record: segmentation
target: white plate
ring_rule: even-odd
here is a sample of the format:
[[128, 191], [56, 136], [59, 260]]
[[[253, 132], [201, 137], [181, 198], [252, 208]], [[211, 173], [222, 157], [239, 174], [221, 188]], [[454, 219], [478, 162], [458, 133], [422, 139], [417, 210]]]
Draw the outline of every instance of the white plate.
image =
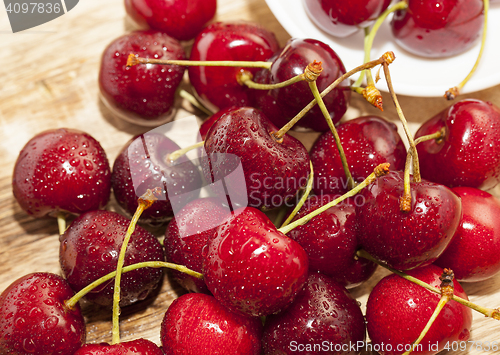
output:
[[[411, 96], [428, 97], [442, 96], [449, 88], [458, 85], [469, 72], [477, 57], [480, 46], [479, 41], [468, 51], [460, 55], [444, 59], [426, 59], [412, 55], [396, 45], [392, 38], [388, 19], [380, 28], [374, 43], [371, 56], [376, 59], [386, 51], [393, 51], [397, 57], [390, 67], [390, 71], [395, 91], [399, 94]], [[355, 34], [349, 37], [341, 39], [331, 36], [317, 28], [307, 15], [301, 0], [266, 0], [269, 7], [279, 22], [292, 37], [299, 38], [314, 38], [328, 44], [335, 50], [342, 60], [347, 70], [354, 68], [363, 62], [363, 31], [359, 31]], [[486, 46], [479, 66], [473, 76], [463, 88], [462, 93], [474, 92], [500, 84], [500, 4], [490, 5], [488, 29]], [[388, 90], [384, 84], [376, 86], [381, 90]]]

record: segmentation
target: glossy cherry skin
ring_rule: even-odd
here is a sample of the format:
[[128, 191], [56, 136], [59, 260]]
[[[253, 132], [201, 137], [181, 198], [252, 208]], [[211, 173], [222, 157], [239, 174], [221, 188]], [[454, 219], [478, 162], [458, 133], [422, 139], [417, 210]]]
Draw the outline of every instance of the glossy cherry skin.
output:
[[[266, 317], [266, 321], [262, 340], [263, 346], [263, 354], [317, 354], [321, 353], [330, 354], [358, 354], [360, 351], [350, 351], [350, 345], [364, 342], [366, 335], [365, 322], [360, 308], [357, 302], [346, 289], [332, 279], [322, 274], [312, 273], [308, 278], [306, 286], [299, 294], [290, 307], [280, 313]], [[321, 349], [313, 348], [314, 344], [321, 344]]]
[[443, 253], [434, 263], [439, 266], [452, 269], [457, 280], [470, 282], [483, 281], [497, 274], [500, 270], [500, 222], [498, 218], [500, 214], [500, 201], [489, 193], [474, 188], [464, 187], [457, 187], [452, 189], [462, 200], [462, 220], [450, 244]]
[[[190, 56], [190, 60], [212, 61], [216, 60], [243, 61], [267, 61], [280, 47], [274, 34], [258, 24], [243, 22], [217, 22], [206, 27], [195, 39]], [[190, 82], [203, 104], [215, 111], [231, 106], [251, 106], [248, 87], [238, 84], [237, 78], [243, 70], [255, 75], [259, 68], [225, 67], [190, 66], [188, 70]]]
[[403, 172], [396, 171], [379, 178], [361, 192], [365, 202], [357, 205], [356, 210], [358, 221], [360, 244], [372, 256], [398, 270], [406, 270], [427, 265], [435, 261], [449, 244], [460, 222], [461, 216], [461, 203], [459, 197], [445, 186], [423, 180], [417, 183], [411, 182], [411, 192], [412, 200], [410, 212], [402, 212], [400, 208], [400, 198], [403, 194]]
[[474, 99], [464, 99], [447, 108], [424, 123], [416, 133], [415, 137], [434, 133], [444, 128], [446, 133], [443, 139], [426, 141], [416, 146], [419, 157], [421, 173], [425, 179], [446, 185], [450, 187], [463, 186], [473, 187], [485, 190], [490, 189], [497, 185], [500, 180], [500, 129], [500, 109], [492, 103]]
[[58, 275], [49, 273], [32, 273], [19, 278], [4, 290], [0, 296], [0, 354], [41, 354], [71, 355], [85, 343], [86, 335], [85, 323], [78, 304], [71, 310], [63, 303], [74, 295], [73, 291], [65, 280]]
[[211, 295], [191, 293], [183, 295], [172, 302], [165, 314], [161, 325], [160, 334], [161, 342], [166, 355], [201, 354], [211, 354], [230, 355], [234, 354], [249, 355], [260, 355], [261, 344], [262, 324], [259, 318], [233, 313], [221, 304]]
[[[368, 279], [374, 272], [376, 268], [376, 264], [363, 258], [358, 258], [355, 253], [360, 247], [357, 234], [357, 220], [355, 210], [356, 199], [352, 198], [344, 201], [330, 208], [313, 218], [306, 224], [296, 227], [286, 235], [298, 242], [308, 254], [310, 272], [319, 272], [330, 277], [343, 286], [350, 288], [357, 286]], [[331, 195], [313, 195], [308, 198], [293, 220], [297, 220], [324, 205], [334, 200], [337, 196]]]
[[[84, 213], [74, 220], [60, 238], [59, 260], [63, 274], [73, 290], [78, 291], [99, 278], [111, 272], [115, 271], [121, 246], [130, 222], [128, 219], [115, 212], [101, 210]], [[142, 268], [122, 274], [121, 283], [121, 295], [120, 306], [126, 306], [144, 299], [159, 285], [163, 275], [162, 269], [150, 268]], [[140, 226], [136, 226], [135, 230], [130, 239], [125, 256], [125, 266], [141, 262], [152, 261], [165, 261], [163, 249], [157, 238]], [[107, 307], [111, 307], [113, 300], [114, 284], [113, 279], [96, 288], [85, 296], [88, 301]]]
[[200, 126], [199, 132], [202, 140], [205, 140], [209, 130], [218, 119], [227, 113], [232, 111], [238, 108], [237, 106], [231, 106], [223, 109], [219, 110], [206, 119]]
[[[175, 215], [168, 225], [166, 230], [165, 237], [163, 242], [167, 261], [184, 266], [194, 271], [201, 272], [203, 263], [202, 252], [208, 241], [214, 234], [216, 229], [231, 213], [229, 207], [222, 204], [218, 198], [214, 197], [200, 198], [190, 202]], [[209, 293], [204, 281], [181, 272], [173, 270], [173, 274], [176, 280], [186, 289], [192, 292], [200, 292]]]
[[[395, 124], [377, 116], [363, 116], [339, 124], [336, 128], [352, 175], [355, 181], [360, 182], [373, 172], [375, 167], [383, 163], [390, 163], [391, 170], [404, 170], [406, 155], [406, 149]], [[332, 133], [329, 131], [322, 134], [315, 142], [310, 152], [311, 161], [313, 165], [314, 173], [313, 191], [317, 194], [336, 194], [341, 195], [347, 192], [349, 188], [338, 150]]]
[[336, 37], [346, 37], [352, 35], [360, 29], [370, 26], [390, 4], [391, 0], [356, 0], [352, 1], [332, 0], [304, 0], [305, 9], [312, 21], [325, 32]]
[[[258, 83], [271, 84], [282, 82], [302, 73], [307, 66], [314, 61], [322, 62], [323, 71], [316, 81], [320, 93], [347, 71], [341, 60], [332, 48], [325, 43], [312, 39], [290, 39], [282, 50], [272, 60], [273, 64], [270, 69], [262, 69], [255, 76], [254, 81]], [[314, 99], [313, 95], [307, 82], [303, 81], [275, 90], [253, 90], [252, 93], [255, 97], [255, 105], [264, 112], [275, 125], [281, 127], [294, 117], [307, 105]], [[346, 80], [330, 92], [323, 100], [334, 123], [338, 122], [347, 110], [351, 93]], [[318, 131], [327, 131], [329, 128], [319, 106], [315, 105], [294, 127], [303, 127]]]
[[462, 53], [474, 45], [481, 34], [484, 21], [483, 0], [409, 0], [407, 9], [396, 11], [391, 21], [391, 27], [396, 43], [406, 50], [415, 55], [432, 58], [448, 57]]
[[207, 22], [213, 18], [216, 12], [217, 4], [216, 0], [154, 0], [125, 0], [125, 8], [128, 14], [140, 25], [146, 25], [153, 29], [161, 31], [178, 40], [183, 41], [193, 39], [203, 28]]
[[103, 208], [108, 202], [111, 189], [111, 173], [108, 160], [105, 152], [97, 140], [88, 134], [79, 130], [61, 128], [44, 131], [38, 134], [29, 141], [20, 152], [15, 164], [12, 183], [14, 196], [24, 211], [36, 218], [48, 216], [55, 216], [59, 213], [79, 214], [86, 211]]
[[75, 355], [145, 355], [164, 355], [163, 351], [153, 342], [142, 338], [134, 340], [111, 345], [107, 343], [91, 344], [86, 344], [73, 354]]
[[[435, 309], [441, 296], [409, 281], [395, 274], [391, 274], [382, 279], [375, 287], [370, 294], [367, 302], [366, 317], [368, 334], [374, 346], [378, 345], [382, 349], [381, 343], [385, 344], [384, 351], [380, 351], [381, 355], [403, 354], [405, 350], [397, 351], [397, 346], [411, 346], [421, 333]], [[421, 342], [422, 346], [419, 352], [417, 348], [413, 353], [423, 355], [435, 354], [443, 350], [445, 345], [460, 342], [465, 342], [469, 339], [472, 321], [472, 313], [471, 309], [457, 302], [451, 301], [446, 304]], [[408, 274], [429, 284], [439, 289], [441, 282], [439, 278], [443, 270], [433, 264], [425, 267], [409, 271]], [[454, 294], [465, 299], [469, 299], [458, 282], [453, 279]]]
[[150, 126], [156, 126], [172, 119], [174, 113], [175, 93], [183, 77], [185, 67], [160, 65], [140, 64], [130, 67], [126, 66], [128, 56], [132, 53], [141, 57], [160, 59], [185, 59], [185, 54], [180, 42], [159, 31], [149, 30], [131, 32], [116, 39], [107, 46], [102, 55], [99, 74], [99, 83], [101, 98], [108, 108], [119, 117], [135, 124]]
[[[289, 135], [285, 135], [282, 142], [278, 142], [270, 133], [279, 131], [277, 127], [259, 110], [249, 107], [242, 107], [229, 112], [224, 115], [213, 124], [206, 137], [204, 146], [208, 158], [202, 161], [203, 170], [206, 180], [211, 182], [224, 180], [230, 190], [242, 194], [248, 199], [248, 205], [252, 207], [270, 209], [279, 207], [296, 196], [299, 189], [306, 185], [310, 168], [308, 152], [301, 142]], [[244, 176], [240, 179], [236, 177], [226, 178], [234, 170], [237, 163], [241, 163]], [[242, 188], [246, 185], [246, 191]]]
[[219, 227], [204, 252], [203, 273], [206, 285], [217, 300], [233, 311], [254, 316], [263, 316], [280, 311], [289, 305], [306, 282], [308, 269], [308, 258], [306, 253], [300, 245], [277, 230], [267, 216], [255, 208], [248, 207], [243, 209], [235, 210], [234, 216]]
[[141, 222], [157, 225], [167, 222], [174, 214], [174, 209], [179, 210], [186, 203], [198, 197], [202, 182], [200, 173], [194, 163], [189, 160], [185, 155], [172, 162], [167, 158], [169, 154], [181, 148], [176, 143], [164, 135], [156, 132], [148, 132], [133, 138], [123, 147], [114, 163], [111, 181], [114, 195], [118, 203], [130, 218], [135, 212], [138, 205], [137, 199], [149, 189], [162, 188], [162, 194], [150, 207], [143, 212], [140, 218]]

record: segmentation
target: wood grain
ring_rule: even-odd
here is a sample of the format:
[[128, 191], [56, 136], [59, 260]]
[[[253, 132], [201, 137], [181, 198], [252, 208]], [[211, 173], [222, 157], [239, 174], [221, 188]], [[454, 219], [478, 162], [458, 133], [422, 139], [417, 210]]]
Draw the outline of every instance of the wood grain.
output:
[[[8, 25], [6, 13], [0, 11], [0, 40], [3, 49], [0, 70], [0, 127], [2, 134], [0, 141], [0, 290], [4, 289], [17, 278], [30, 272], [41, 271], [60, 273], [58, 258], [58, 234], [56, 221], [51, 219], [35, 220], [22, 211], [12, 196], [11, 175], [18, 153], [29, 139], [42, 130], [58, 127], [70, 127], [86, 131], [100, 141], [112, 163], [120, 149], [131, 136], [148, 130], [117, 119], [101, 104], [98, 93], [97, 78], [100, 56], [106, 45], [115, 38], [135, 28], [126, 16], [121, 0], [86, 0], [80, 2], [74, 10], [53, 21], [22, 33], [12, 34]], [[131, 340], [141, 336], [159, 344], [159, 324], [168, 305], [183, 291], [173, 282], [166, 278], [157, 296], [147, 302], [124, 309], [121, 318], [122, 340]], [[247, 20], [260, 23], [275, 33], [282, 45], [290, 37], [276, 20], [263, 0], [219, 0], [216, 20]], [[401, 105], [413, 127], [449, 105], [443, 98], [415, 98], [401, 96]], [[88, 325], [88, 342], [111, 341], [110, 313], [94, 306], [83, 305]], [[500, 306], [500, 274], [490, 281], [463, 285], [471, 299], [477, 303], [494, 308]], [[471, 340], [479, 342], [500, 341], [500, 323], [475, 313]], [[370, 290], [387, 272], [380, 269], [371, 280], [351, 293], [364, 305]], [[365, 114], [381, 114], [358, 97], [354, 97], [347, 117]], [[488, 100], [500, 106], [500, 85], [480, 92], [462, 96]], [[384, 93], [385, 105], [384, 117], [393, 120], [398, 119], [388, 95]], [[179, 101], [178, 118], [199, 113], [187, 103]], [[316, 135], [299, 133], [295, 134], [310, 147]], [[486, 352], [469, 346], [468, 351], [460, 351], [455, 354], [482, 354]], [[154, 231], [161, 237], [162, 229]], [[111, 202], [109, 208], [116, 206]], [[458, 82], [462, 75], [457, 75]]]

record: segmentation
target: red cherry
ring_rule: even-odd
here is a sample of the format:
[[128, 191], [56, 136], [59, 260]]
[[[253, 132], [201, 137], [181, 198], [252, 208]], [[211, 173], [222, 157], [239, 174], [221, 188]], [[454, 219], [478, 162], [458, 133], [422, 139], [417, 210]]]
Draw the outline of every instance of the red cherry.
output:
[[254, 316], [262, 316], [278, 312], [290, 304], [307, 280], [308, 258], [304, 250], [299, 244], [278, 231], [266, 215], [254, 208], [249, 207], [234, 211], [234, 216], [219, 227], [214, 237], [209, 242], [204, 254], [203, 272], [205, 283], [216, 299], [233, 311]]
[[135, 21], [141, 25], [146, 25], [153, 29], [161, 31], [178, 40], [184, 41], [192, 39], [200, 32], [207, 22], [213, 18], [216, 12], [217, 4], [216, 0], [141, 0], [125, 0], [125, 8], [127, 12]]
[[[354, 180], [360, 182], [373, 172], [375, 167], [383, 163], [390, 163], [390, 168], [394, 170], [404, 170], [406, 158], [406, 149], [395, 124], [377, 116], [365, 116], [353, 119], [340, 124], [336, 127], [350, 170]], [[341, 159], [332, 133], [328, 131], [321, 135], [316, 141], [310, 151], [310, 155], [314, 170], [314, 182], [313, 189], [316, 194], [344, 194], [350, 189], [342, 165]]]
[[356, 350], [359, 344], [363, 344], [366, 336], [365, 323], [360, 307], [345, 288], [328, 277], [321, 274], [314, 273], [309, 276], [307, 284], [289, 308], [280, 313], [266, 317], [266, 321], [262, 338], [264, 354], [317, 354], [321, 353], [330, 354], [359, 354], [357, 350], [351, 351], [353, 344]]
[[[223, 23], [219, 22], [207, 26], [196, 38], [191, 51], [190, 60], [213, 61], [217, 60], [250, 61], [266, 61], [280, 48], [275, 35], [259, 25], [245, 22]], [[251, 106], [248, 88], [239, 84], [237, 80], [238, 74], [245, 70], [254, 75], [258, 68], [225, 67], [190, 66], [188, 70], [191, 83], [203, 104], [215, 111], [231, 106]]]
[[[374, 349], [378, 346], [380, 355], [401, 354], [410, 349], [413, 343], [419, 336], [435, 309], [441, 296], [409, 281], [395, 274], [391, 274], [380, 281], [371, 292], [367, 302], [366, 316], [368, 333]], [[448, 301], [421, 342], [421, 350], [417, 349], [412, 353], [423, 355], [435, 354], [443, 350], [445, 345], [467, 341], [470, 334], [472, 319], [471, 309], [455, 301]], [[439, 278], [443, 270], [436, 266], [430, 265], [425, 267], [409, 271], [409, 274], [439, 289], [441, 282]], [[453, 280], [454, 294], [467, 300], [467, 296], [458, 282]]]
[[32, 273], [19, 278], [4, 290], [0, 296], [0, 354], [44, 354], [71, 355], [85, 343], [86, 333], [84, 319], [77, 304], [72, 310], [63, 303], [74, 295], [73, 291], [65, 280], [56, 274], [46, 273]]
[[128, 56], [132, 53], [146, 58], [163, 59], [175, 59], [180, 60], [185, 59], [184, 50], [178, 41], [161, 32], [150, 30], [148, 31], [135, 31], [119, 37], [109, 44], [102, 56], [99, 77], [99, 82], [101, 97], [106, 105], [119, 117], [133, 123], [149, 126], [156, 126], [172, 119], [174, 112], [174, 103], [176, 90], [182, 80], [185, 68], [181, 66], [171, 66], [144, 64], [140, 64], [130, 67], [126, 66]]
[[309, 16], [316, 25], [329, 34], [338, 37], [346, 37], [352, 35], [360, 29], [370, 26], [390, 4], [392, 0], [353, 0], [349, 1], [335, 0], [304, 0], [305, 8]]
[[462, 53], [474, 45], [476, 40], [480, 37], [484, 21], [483, 0], [409, 0], [407, 9], [396, 11], [391, 22], [391, 27], [396, 43], [408, 51], [419, 56], [434, 58], [447, 57]]
[[[290, 39], [282, 50], [272, 60], [273, 64], [270, 69], [261, 69], [255, 76], [254, 81], [258, 83], [271, 84], [282, 82], [302, 73], [307, 66], [314, 61], [322, 62], [323, 71], [316, 81], [320, 93], [347, 71], [341, 60], [332, 48], [325, 43], [312, 39]], [[308, 104], [315, 99], [307, 82], [303, 81], [282, 88], [270, 90], [253, 90], [252, 94], [255, 98], [256, 106], [264, 112], [275, 125], [282, 126], [295, 116]], [[351, 94], [347, 81], [333, 89], [323, 100], [334, 123], [338, 122], [347, 110]], [[294, 127], [304, 127], [319, 131], [328, 131], [329, 127], [318, 105], [315, 105], [306, 115], [299, 120]]]
[[163, 351], [154, 343], [148, 340], [142, 338], [131, 341], [119, 343], [111, 345], [106, 343], [92, 344], [86, 344], [77, 351], [74, 355], [101, 355], [99, 354], [108, 355], [164, 355]]
[[500, 272], [500, 222], [497, 218], [500, 214], [500, 201], [489, 193], [474, 188], [462, 187], [457, 187], [452, 189], [462, 200], [462, 220], [451, 242], [441, 256], [435, 261], [436, 265], [452, 269], [458, 281], [481, 281], [489, 278]]
[[491, 103], [473, 99], [466, 99], [456, 103], [425, 122], [416, 133], [416, 137], [434, 133], [444, 128], [446, 134], [442, 139], [427, 141], [417, 145], [422, 177], [428, 180], [443, 184], [450, 187], [463, 186], [473, 187], [485, 190], [493, 188], [500, 180], [500, 125], [500, 109]]
[[459, 224], [461, 217], [461, 206], [460, 199], [451, 190], [444, 186], [424, 180], [411, 183], [411, 194], [412, 198], [411, 211], [403, 213], [400, 208], [400, 198], [403, 194], [403, 172], [390, 172], [386, 175], [379, 178], [360, 193], [366, 202], [357, 204], [356, 213], [358, 220], [360, 242], [363, 249], [379, 260], [398, 270], [406, 270], [427, 265], [436, 260], [450, 242]]
[[237, 109], [237, 106], [231, 106], [220, 110], [215, 113], [205, 120], [201, 125], [199, 130], [200, 134], [202, 140], [205, 140], [209, 130], [216, 121], [225, 114], [234, 110]]
[[166, 355], [200, 354], [241, 355], [260, 355], [262, 326], [260, 319], [231, 312], [217, 301], [213, 296], [202, 294], [191, 293], [182, 296], [173, 301], [166, 312], [161, 325], [160, 338]]
[[[130, 222], [128, 219], [112, 211], [92, 211], [81, 215], [71, 223], [60, 239], [60, 261], [62, 272], [73, 289], [77, 292], [99, 278], [111, 272], [115, 271], [121, 246]], [[144, 299], [158, 286], [163, 276], [162, 269], [142, 268], [122, 274], [121, 283], [121, 296], [120, 305], [125, 306]], [[130, 239], [125, 256], [125, 266], [141, 262], [152, 261], [165, 261], [163, 249], [157, 238], [140, 226], [136, 226], [135, 230]], [[111, 280], [96, 288], [86, 295], [86, 299], [103, 306], [110, 307], [113, 301], [114, 282]]]
[[38, 134], [29, 141], [20, 152], [15, 165], [13, 175], [13, 193], [21, 208], [34, 217], [56, 216], [59, 212], [78, 214], [90, 210], [102, 208], [106, 205], [109, 199], [111, 186], [110, 182], [111, 174], [107, 157], [101, 145], [87, 133], [73, 129], [62, 128], [44, 131]]

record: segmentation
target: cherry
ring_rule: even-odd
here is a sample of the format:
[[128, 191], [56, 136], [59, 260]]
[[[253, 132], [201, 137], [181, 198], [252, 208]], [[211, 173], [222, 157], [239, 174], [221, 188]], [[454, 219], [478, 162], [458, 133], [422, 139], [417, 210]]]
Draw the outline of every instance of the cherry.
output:
[[[241, 107], [228, 112], [215, 122], [207, 135], [204, 146], [208, 158], [202, 161], [203, 171], [206, 179], [210, 182], [224, 180], [228, 190], [236, 194], [247, 194], [241, 200], [248, 199], [248, 205], [253, 207], [269, 209], [279, 207], [294, 197], [299, 189], [306, 185], [309, 171], [309, 158], [306, 148], [296, 139], [288, 135], [277, 141], [271, 133], [279, 131], [263, 113], [256, 109], [249, 107]], [[243, 169], [244, 180], [234, 176], [227, 178], [230, 174], [240, 163]], [[241, 188], [246, 185], [246, 191]]]
[[[307, 252], [309, 260], [309, 270], [319, 272], [328, 276], [345, 287], [352, 288], [367, 280], [375, 272], [376, 264], [363, 258], [358, 258], [355, 253], [360, 247], [357, 235], [357, 220], [355, 210], [355, 199], [349, 199], [328, 209], [317, 216], [313, 217], [309, 222], [290, 231], [287, 235], [299, 243]], [[292, 221], [300, 218], [335, 199], [333, 195], [309, 196]]]
[[391, 27], [396, 43], [406, 50], [416, 55], [433, 58], [449, 57], [464, 52], [475, 44], [476, 39], [480, 37], [484, 21], [483, 0], [409, 0], [407, 9], [395, 11], [391, 23]]
[[498, 219], [500, 212], [500, 201], [487, 192], [467, 187], [457, 187], [452, 189], [462, 200], [462, 220], [451, 242], [441, 256], [435, 261], [436, 265], [452, 269], [457, 280], [475, 282], [490, 278], [500, 271], [500, 237], [500, 223]]
[[364, 343], [366, 334], [365, 323], [361, 310], [356, 300], [350, 295], [346, 289], [332, 279], [322, 274], [313, 273], [308, 277], [307, 284], [290, 306], [282, 312], [266, 317], [263, 335], [262, 339], [264, 354], [317, 354], [321, 353], [336, 354], [359, 354], [357, 350], [351, 351], [354, 344], [356, 350], [360, 343]]
[[[228, 61], [266, 61], [279, 49], [279, 45], [274, 34], [257, 24], [245, 22], [217, 22], [206, 27], [196, 38], [191, 51], [190, 60], [196, 61], [200, 60], [207, 61], [223, 60]], [[245, 86], [240, 85], [236, 79], [241, 72], [255, 73], [258, 69], [254, 68], [226, 67], [190, 66], [188, 69], [189, 79], [198, 96], [204, 105], [215, 111], [231, 106], [251, 106], [251, 98], [249, 98], [249, 89]]]
[[191, 293], [183, 295], [173, 301], [166, 312], [161, 325], [160, 336], [162, 345], [166, 355], [197, 354], [211, 354], [230, 355], [234, 354], [249, 355], [260, 355], [261, 344], [262, 324], [260, 319], [231, 312], [217, 301], [213, 296], [202, 294]]
[[231, 106], [223, 109], [219, 110], [206, 119], [200, 126], [199, 131], [202, 140], [205, 140], [209, 130], [216, 121], [225, 114], [234, 110], [238, 108], [237, 106]]
[[[406, 149], [395, 124], [377, 116], [363, 116], [341, 123], [336, 127], [353, 179], [358, 182], [364, 180], [373, 170], [377, 165], [388, 162], [392, 170], [404, 170], [406, 158]], [[311, 161], [314, 169], [314, 180], [313, 189], [316, 194], [345, 194], [349, 189], [348, 179], [346, 179], [338, 149], [335, 142], [332, 132], [324, 132], [315, 142], [310, 152]]]
[[[167, 226], [165, 237], [163, 242], [167, 261], [177, 264], [185, 266], [194, 271], [201, 272], [203, 263], [202, 252], [208, 241], [213, 235], [216, 229], [231, 212], [228, 206], [224, 206], [218, 198], [214, 197], [197, 199], [189, 203], [177, 213]], [[208, 293], [208, 290], [203, 280], [188, 275], [177, 271], [172, 271], [176, 279], [185, 289], [194, 292], [201, 292]]]
[[[272, 58], [272, 65], [270, 69], [262, 69], [255, 74], [254, 82], [265, 84], [272, 84], [282, 82], [302, 73], [309, 63], [316, 61], [322, 63], [323, 70], [317, 79], [316, 83], [320, 92], [324, 90], [338, 78], [346, 72], [345, 68], [341, 60], [331, 47], [324, 43], [313, 39], [290, 39], [282, 50]], [[255, 96], [256, 107], [262, 110], [272, 121], [276, 126], [282, 126], [295, 116], [308, 104], [315, 99], [307, 82], [303, 81], [281, 88], [269, 90], [253, 90], [251, 95]], [[347, 82], [339, 85], [323, 98], [325, 104], [334, 123], [338, 122], [347, 110], [350, 98], [350, 90]], [[294, 127], [304, 127], [319, 131], [328, 131], [329, 127], [318, 105], [316, 105], [303, 117], [299, 121]]]
[[290, 304], [307, 280], [308, 260], [307, 254], [299, 244], [278, 231], [266, 215], [255, 208], [249, 207], [234, 211], [234, 216], [220, 226], [204, 251], [203, 273], [205, 282], [210, 292], [225, 306], [233, 311], [254, 316], [262, 316], [278, 312]]
[[86, 344], [79, 349], [73, 355], [97, 355], [101, 354], [112, 355], [164, 355], [163, 351], [153, 342], [142, 338], [134, 340], [110, 345], [109, 343], [90, 344]]
[[102, 208], [106, 205], [109, 199], [111, 186], [111, 172], [106, 154], [100, 144], [87, 133], [73, 129], [61, 128], [44, 131], [38, 134], [29, 141], [20, 152], [15, 164], [12, 183], [14, 196], [24, 211], [36, 218], [48, 216], [55, 216], [61, 213], [79, 214], [86, 211]]
[[46, 273], [32, 273], [19, 278], [4, 290], [0, 296], [0, 354], [66, 354], [71, 355], [85, 343], [86, 333], [84, 319], [78, 305], [71, 309], [65, 305], [65, 301], [73, 296], [73, 291], [65, 280], [56, 274]]
[[160, 59], [185, 59], [184, 50], [178, 41], [161, 32], [150, 30], [148, 31], [135, 31], [119, 37], [109, 44], [102, 56], [99, 74], [99, 84], [102, 100], [117, 116], [132, 123], [150, 126], [156, 126], [171, 120], [174, 113], [174, 101], [177, 88], [182, 80], [185, 68], [181, 66], [162, 66], [138, 64], [131, 67], [126, 67], [128, 56], [132, 53], [142, 57]]
[[[60, 238], [60, 263], [63, 274], [73, 289], [77, 292], [99, 278], [111, 272], [115, 271], [121, 246], [130, 222], [127, 218], [115, 212], [99, 210], [85, 213], [74, 220]], [[121, 296], [120, 305], [125, 306], [144, 299], [158, 286], [162, 279], [163, 274], [161, 269], [151, 268], [142, 268], [123, 274], [121, 281]], [[147, 261], [165, 261], [163, 248], [157, 238], [137, 225], [126, 250], [124, 266]], [[114, 285], [111, 279], [110, 281], [93, 290], [85, 296], [86, 299], [102, 306], [108, 307], [112, 306]]]
[[332, 0], [304, 0], [305, 9], [312, 21], [324, 31], [331, 35], [338, 37], [346, 37], [352, 35], [361, 28], [369, 27], [391, 3], [391, 0], [356, 0], [352, 1]]
[[157, 132], [151, 131], [133, 138], [125, 144], [114, 163], [111, 181], [114, 195], [118, 203], [128, 215], [133, 216], [138, 206], [137, 199], [145, 193], [147, 189], [162, 188], [163, 196], [152, 204], [149, 208], [142, 213], [139, 221], [152, 224], [162, 224], [171, 218], [174, 212], [179, 210], [188, 202], [197, 197], [202, 183], [201, 176], [197, 168], [186, 156], [182, 156], [173, 162], [169, 160], [168, 155], [180, 148], [177, 144], [164, 135]]
[[183, 0], [179, 1], [142, 0], [125, 0], [125, 8], [128, 14], [140, 25], [146, 25], [153, 29], [161, 31], [178, 40], [184, 41], [192, 39], [200, 32], [207, 22], [213, 18], [216, 12], [217, 4], [216, 0]]
[[467, 186], [487, 190], [493, 188], [500, 180], [500, 124], [500, 109], [491, 103], [475, 99], [464, 99], [450, 106], [425, 122], [418, 130], [414, 136], [418, 137], [437, 132], [444, 128], [444, 137], [440, 139], [427, 141], [417, 145], [422, 178], [452, 187], [461, 186]]
[[[438, 303], [441, 296], [394, 274], [392, 274], [382, 279], [375, 287], [370, 294], [367, 302], [366, 317], [368, 334], [372, 342], [373, 348], [384, 349], [379, 354], [401, 354], [411, 349], [412, 343], [417, 339], [427, 323]], [[472, 320], [472, 313], [471, 309], [455, 301], [449, 301], [438, 316], [415, 352], [424, 355], [435, 354], [443, 350], [445, 345], [469, 340]], [[408, 274], [435, 287], [439, 287], [441, 283], [439, 278], [442, 272], [440, 268], [434, 265], [428, 266], [409, 271]], [[453, 279], [454, 294], [467, 300], [467, 296], [458, 282]]]
[[398, 270], [406, 270], [427, 265], [436, 260], [450, 242], [459, 224], [461, 217], [461, 205], [459, 197], [445, 186], [423, 180], [411, 183], [411, 209], [408, 213], [400, 210], [400, 199], [403, 194], [403, 172], [393, 171], [379, 178], [361, 192], [365, 202], [357, 204], [356, 211], [358, 221], [360, 244], [372, 256]]

